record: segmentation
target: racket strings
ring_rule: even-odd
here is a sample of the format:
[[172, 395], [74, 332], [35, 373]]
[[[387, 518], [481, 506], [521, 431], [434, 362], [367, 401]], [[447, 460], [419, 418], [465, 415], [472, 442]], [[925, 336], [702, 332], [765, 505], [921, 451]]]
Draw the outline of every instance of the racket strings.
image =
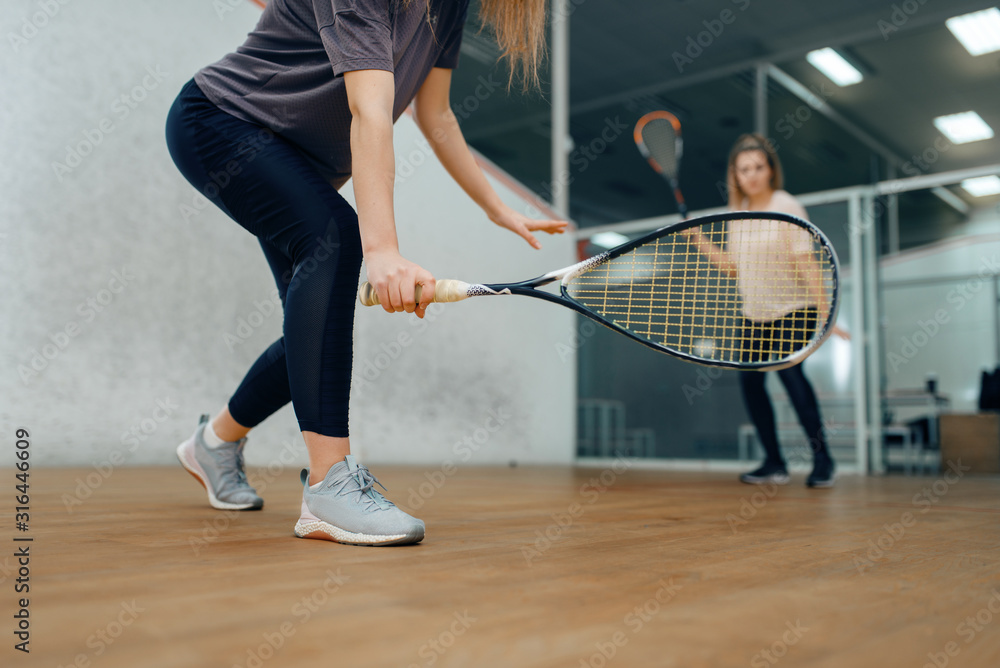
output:
[[693, 234], [672, 231], [594, 267], [571, 280], [566, 287], [570, 298], [636, 335], [671, 350], [713, 362], [773, 362], [789, 357], [810, 344], [819, 334], [829, 315], [835, 268], [831, 254], [808, 230], [784, 221], [757, 219], [706, 223], [692, 229]]
[[674, 127], [669, 121], [663, 118], [654, 118], [647, 122], [642, 128], [640, 132], [642, 139], [652, 159], [671, 177], [676, 176], [676, 168], [678, 160], [677, 151], [677, 135]]

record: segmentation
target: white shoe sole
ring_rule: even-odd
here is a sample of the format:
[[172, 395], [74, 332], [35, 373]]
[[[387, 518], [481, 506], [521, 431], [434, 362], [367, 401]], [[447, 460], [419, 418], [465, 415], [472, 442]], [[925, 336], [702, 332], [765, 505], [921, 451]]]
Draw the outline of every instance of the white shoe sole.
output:
[[766, 484], [787, 485], [790, 481], [790, 477], [786, 474], [779, 474], [763, 477], [755, 477], [741, 476], [740, 481], [746, 484], [751, 484], [762, 485]]
[[314, 516], [308, 509], [303, 500], [302, 513], [294, 528], [294, 532], [297, 537], [324, 540], [345, 544], [363, 546], [383, 546], [414, 543], [418, 543], [424, 538], [424, 530], [414, 532], [386, 535], [371, 535], [351, 532], [328, 523]]
[[810, 484], [807, 483], [807, 487], [815, 489], [819, 489], [830, 488], [834, 487], [836, 478], [836, 474], [835, 474], [827, 481]]
[[177, 457], [182, 466], [205, 488], [211, 507], [222, 510], [236, 510], [259, 509], [251, 503], [237, 504], [221, 501], [214, 494], [209, 483], [207, 475], [194, 456], [193, 437], [178, 445], [176, 451]]

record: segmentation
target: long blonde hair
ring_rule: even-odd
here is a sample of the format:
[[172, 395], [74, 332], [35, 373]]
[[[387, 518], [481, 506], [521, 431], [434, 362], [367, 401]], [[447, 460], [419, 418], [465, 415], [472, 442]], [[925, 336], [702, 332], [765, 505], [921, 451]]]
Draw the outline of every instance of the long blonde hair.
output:
[[[532, 87], [540, 87], [539, 69], [544, 59], [546, 50], [546, 38], [547, 0], [482, 0], [479, 15], [481, 30], [489, 26], [501, 50], [501, 59], [506, 58], [510, 63], [509, 89], [516, 78], [520, 80], [525, 91]], [[408, 7], [414, 0], [402, 0], [402, 7]], [[429, 24], [430, 0], [426, 0]]]
[[516, 78], [520, 79], [525, 90], [531, 87], [540, 87], [539, 69], [545, 55], [547, 4], [546, 0], [481, 0], [480, 19], [483, 26], [490, 26], [501, 49], [502, 57], [508, 59], [510, 66], [509, 88]]
[[732, 210], [738, 210], [743, 207], [743, 202], [747, 197], [740, 188], [736, 175], [735, 165], [738, 156], [742, 153], [750, 151], [760, 151], [764, 153], [772, 173], [770, 187], [776, 192], [784, 187], [782, 166], [771, 141], [762, 135], [755, 133], [740, 135], [729, 154], [727, 173], [727, 180], [729, 207]]

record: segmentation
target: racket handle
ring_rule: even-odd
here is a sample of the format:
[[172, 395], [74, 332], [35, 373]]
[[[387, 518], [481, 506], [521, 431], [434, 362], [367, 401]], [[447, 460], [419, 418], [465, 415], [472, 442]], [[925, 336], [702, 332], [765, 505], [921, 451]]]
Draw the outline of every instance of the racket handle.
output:
[[[464, 299], [469, 296], [469, 284], [459, 280], [449, 279], [441, 279], [436, 282], [434, 297], [431, 302], [452, 302]], [[365, 281], [360, 287], [358, 295], [360, 303], [365, 306], [372, 306], [379, 305], [380, 301], [377, 292], [369, 282]], [[416, 285], [415, 290], [415, 296], [417, 303], [421, 302], [422, 285]]]

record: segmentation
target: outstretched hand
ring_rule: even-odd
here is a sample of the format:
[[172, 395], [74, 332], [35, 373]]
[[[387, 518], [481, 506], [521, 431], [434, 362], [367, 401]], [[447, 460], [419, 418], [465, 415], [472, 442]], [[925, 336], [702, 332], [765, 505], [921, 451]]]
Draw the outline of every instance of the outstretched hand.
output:
[[540, 231], [550, 234], [563, 234], [568, 226], [568, 221], [552, 220], [535, 220], [521, 214], [508, 207], [504, 207], [499, 213], [491, 218], [492, 222], [515, 233], [523, 238], [535, 249], [541, 249], [541, 244], [532, 232]]

